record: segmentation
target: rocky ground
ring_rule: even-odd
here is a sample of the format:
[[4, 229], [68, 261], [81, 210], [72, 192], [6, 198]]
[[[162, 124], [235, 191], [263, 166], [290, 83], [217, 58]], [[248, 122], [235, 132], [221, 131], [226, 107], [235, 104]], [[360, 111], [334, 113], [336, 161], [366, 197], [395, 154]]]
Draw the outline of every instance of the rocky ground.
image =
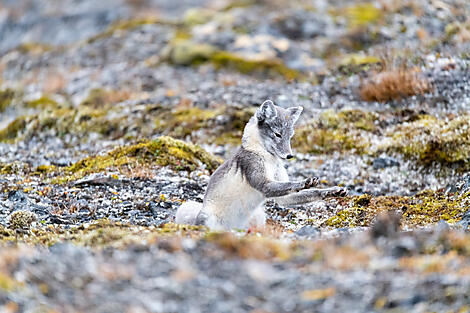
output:
[[[53, 0], [2, 1], [0, 13], [0, 312], [470, 312], [470, 175], [470, 53], [470, 5], [465, 1], [324, 1], [242, 0], [238, 1], [194, 0], [174, 1], [152, 0]], [[269, 222], [267, 228], [215, 233], [203, 227], [181, 226], [173, 224], [176, 209], [185, 200], [201, 201], [210, 175], [240, 144], [242, 129], [258, 105], [268, 98], [283, 107], [301, 105], [305, 108], [292, 142], [297, 156], [285, 165], [293, 179], [318, 175], [321, 186], [347, 186], [351, 194], [344, 198], [328, 198], [306, 205], [286, 208], [267, 203]]]

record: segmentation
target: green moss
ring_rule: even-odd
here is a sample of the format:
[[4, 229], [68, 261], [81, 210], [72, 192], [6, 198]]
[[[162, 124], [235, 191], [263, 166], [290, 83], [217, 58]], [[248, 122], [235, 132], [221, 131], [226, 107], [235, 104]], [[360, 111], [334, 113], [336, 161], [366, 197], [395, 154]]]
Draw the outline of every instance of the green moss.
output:
[[26, 107], [41, 109], [56, 108], [57, 108], [59, 107], [58, 103], [49, 97], [47, 96], [43, 96], [39, 98], [38, 99], [26, 102]]
[[245, 74], [261, 74], [269, 76], [281, 76], [288, 80], [301, 79], [305, 79], [303, 74], [296, 70], [289, 68], [280, 61], [278, 60], [250, 60], [231, 52], [221, 51], [213, 54], [210, 61], [218, 68], [231, 68]]
[[17, 138], [18, 134], [26, 127], [26, 118], [22, 116], [17, 118], [8, 124], [5, 128], [0, 130], [0, 142], [11, 141]]
[[198, 43], [188, 40], [183, 39], [181, 40], [174, 40], [169, 46], [164, 54], [166, 59], [172, 64], [181, 65], [199, 65], [203, 63], [210, 62], [217, 68], [228, 68], [246, 74], [257, 74], [266, 75], [270, 77], [281, 76], [288, 80], [299, 79], [305, 79], [305, 76], [297, 70], [290, 69], [279, 60], [275, 59], [257, 60], [250, 60], [231, 52], [218, 50], [214, 47], [210, 45]]
[[16, 51], [17, 50], [22, 53], [29, 54], [39, 54], [52, 50], [52, 46], [46, 44], [34, 42], [26, 42], [28, 43], [24, 43], [17, 47]]
[[326, 153], [352, 151], [353, 149], [357, 153], [367, 153], [370, 146], [370, 133], [377, 129], [376, 122], [379, 116], [375, 113], [352, 109], [348, 109], [338, 112], [331, 110], [325, 110], [318, 118], [314, 119], [307, 124], [298, 128], [292, 142], [293, 147], [301, 152], [308, 153]]
[[53, 174], [58, 171], [58, 168], [56, 166], [52, 165], [40, 165], [34, 170], [33, 174], [38, 175], [48, 175]]
[[0, 272], [0, 290], [1, 290], [5, 292], [10, 292], [16, 289], [22, 285], [18, 282], [18, 281], [13, 278], [9, 276], [4, 273]]
[[188, 26], [192, 26], [200, 24], [204, 24], [210, 21], [210, 20], [216, 12], [215, 11], [204, 8], [191, 8], [186, 11], [183, 17], [183, 23]]
[[165, 224], [157, 228], [132, 225], [126, 223], [114, 222], [107, 219], [101, 219], [86, 225], [82, 225], [77, 227], [65, 228], [49, 225], [45, 227], [33, 228], [26, 232], [14, 233], [16, 232], [0, 225], [0, 242], [7, 243], [26, 243], [32, 245], [50, 246], [60, 242], [70, 242], [78, 245], [96, 248], [116, 247], [119, 248], [132, 244], [141, 244], [152, 243], [158, 241], [162, 238], [176, 235], [188, 237], [203, 237], [207, 231], [206, 227], [200, 226], [180, 225], [171, 223]]
[[364, 26], [370, 24], [378, 22], [382, 16], [382, 12], [371, 3], [363, 3], [351, 6], [350, 6], [338, 12], [334, 15], [345, 15], [348, 21], [348, 25], [352, 28], [360, 26]]
[[468, 169], [470, 160], [470, 115], [461, 115], [449, 121], [445, 120], [440, 120], [430, 116], [423, 116], [418, 120], [400, 125], [388, 134], [391, 140], [380, 146], [379, 151], [399, 152], [407, 157], [414, 159], [426, 165], [438, 162], [445, 164], [450, 164], [459, 165], [462, 170]]
[[184, 138], [200, 128], [203, 128], [208, 120], [213, 118], [220, 113], [216, 110], [205, 110], [195, 107], [184, 109], [178, 109], [174, 111], [164, 110], [157, 116], [155, 124], [158, 132], [165, 132], [165, 133], [178, 138]]
[[198, 65], [205, 62], [209, 60], [214, 53], [216, 52], [216, 48], [210, 45], [206, 44], [201, 44], [193, 42], [190, 40], [174, 40], [168, 50], [166, 57], [170, 63], [177, 65]]
[[369, 64], [373, 64], [380, 63], [381, 61], [382, 60], [374, 56], [365, 55], [353, 54], [346, 54], [341, 60], [340, 64], [343, 66], [357, 66]]
[[118, 91], [106, 90], [100, 88], [96, 88], [89, 91], [88, 97], [80, 104], [85, 107], [98, 108], [103, 108], [110, 104], [110, 102], [113, 102], [114, 95]]
[[0, 113], [4, 111], [11, 103], [15, 96], [15, 92], [13, 90], [9, 89], [5, 89], [5, 90], [0, 91]]
[[130, 31], [135, 29], [144, 25], [157, 24], [170, 25], [174, 26], [173, 22], [165, 20], [158, 18], [137, 18], [139, 19], [122, 20], [112, 23], [106, 30], [101, 33], [90, 38], [86, 42], [87, 44], [92, 43], [98, 40], [109, 37], [118, 32]]
[[367, 226], [369, 221], [368, 220], [368, 212], [365, 208], [361, 207], [353, 207], [345, 209], [340, 211], [334, 216], [328, 219], [324, 224], [326, 226], [338, 228], [345, 227], [350, 227]]
[[410, 197], [402, 196], [387, 196], [373, 197], [366, 195], [345, 199], [344, 209], [339, 211], [336, 215], [328, 219], [323, 226], [338, 227], [346, 227], [369, 226], [379, 212], [386, 211], [399, 211], [403, 213], [402, 221], [402, 225], [413, 227], [419, 225], [435, 224], [441, 220], [445, 220], [450, 223], [458, 222], [468, 208], [470, 201], [469, 195], [447, 195], [442, 192], [426, 191]]
[[54, 178], [52, 183], [63, 183], [72, 180], [78, 179], [92, 173], [102, 172], [111, 169], [116, 169], [140, 166], [169, 166], [176, 170], [192, 171], [199, 167], [203, 167], [212, 172], [220, 165], [221, 161], [208, 153], [198, 146], [165, 136], [163, 136], [151, 141], [145, 140], [133, 145], [119, 147], [103, 155], [88, 157], [64, 169], [66, 175]]
[[11, 174], [15, 172], [13, 164], [7, 163], [0, 163], [0, 175], [6, 175]]
[[[195, 107], [191, 108], [172, 110], [160, 108], [155, 120], [155, 127], [158, 132], [167, 135], [177, 138], [188, 138], [194, 142], [205, 143], [228, 144], [234, 144], [236, 145], [240, 143], [243, 130], [246, 124], [254, 113], [256, 109], [252, 108], [222, 107], [212, 110], [206, 110]], [[204, 135], [200, 135], [195, 131], [204, 129]], [[217, 119], [218, 116], [224, 116], [223, 120]]]

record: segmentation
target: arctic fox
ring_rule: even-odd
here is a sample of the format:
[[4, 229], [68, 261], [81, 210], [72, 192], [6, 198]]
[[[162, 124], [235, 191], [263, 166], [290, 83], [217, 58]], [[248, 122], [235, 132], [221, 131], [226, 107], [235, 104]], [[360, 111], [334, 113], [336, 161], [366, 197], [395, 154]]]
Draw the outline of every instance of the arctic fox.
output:
[[293, 158], [290, 141], [294, 133], [294, 125], [303, 110], [301, 106], [285, 109], [275, 105], [271, 100], [266, 100], [257, 110], [245, 127], [242, 139], [242, 144], [235, 154], [217, 169], [210, 178], [203, 203], [189, 201], [182, 204], [176, 212], [175, 222], [179, 224], [188, 224], [205, 225], [212, 229], [219, 230], [227, 230], [235, 228], [243, 229], [252, 226], [261, 226], [265, 224], [264, 202], [268, 198], [273, 198], [278, 205], [293, 205], [307, 203], [322, 197], [333, 196], [345, 196], [349, 190], [345, 188], [335, 187], [323, 189], [312, 188], [318, 184], [318, 178], [309, 178], [299, 181], [290, 181], [286, 170], [283, 164], [283, 160]]

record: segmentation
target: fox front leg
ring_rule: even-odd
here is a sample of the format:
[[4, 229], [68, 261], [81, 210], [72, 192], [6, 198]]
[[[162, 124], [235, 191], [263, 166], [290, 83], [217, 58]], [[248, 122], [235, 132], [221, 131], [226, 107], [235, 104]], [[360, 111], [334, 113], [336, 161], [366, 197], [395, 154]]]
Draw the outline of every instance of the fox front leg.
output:
[[255, 188], [262, 192], [266, 198], [274, 197], [279, 197], [283, 196], [303, 190], [307, 190], [313, 186], [314, 186], [314, 180], [311, 178], [304, 179], [306, 180], [295, 182], [280, 182], [276, 181], [262, 182], [254, 184], [256, 186]]
[[335, 186], [336, 187], [326, 188], [327, 189], [312, 188], [299, 191], [299, 192], [280, 197], [273, 198], [278, 205], [286, 206], [291, 205], [296, 205], [308, 203], [317, 200], [321, 198], [332, 197], [342, 197], [348, 195], [348, 189], [346, 188]]

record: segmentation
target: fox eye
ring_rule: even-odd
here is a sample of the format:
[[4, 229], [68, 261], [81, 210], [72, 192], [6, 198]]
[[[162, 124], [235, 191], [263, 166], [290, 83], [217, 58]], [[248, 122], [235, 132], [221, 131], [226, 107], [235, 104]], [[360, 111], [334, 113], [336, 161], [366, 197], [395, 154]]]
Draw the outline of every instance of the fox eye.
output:
[[281, 138], [282, 137], [281, 134], [276, 132], [275, 135], [276, 137]]

